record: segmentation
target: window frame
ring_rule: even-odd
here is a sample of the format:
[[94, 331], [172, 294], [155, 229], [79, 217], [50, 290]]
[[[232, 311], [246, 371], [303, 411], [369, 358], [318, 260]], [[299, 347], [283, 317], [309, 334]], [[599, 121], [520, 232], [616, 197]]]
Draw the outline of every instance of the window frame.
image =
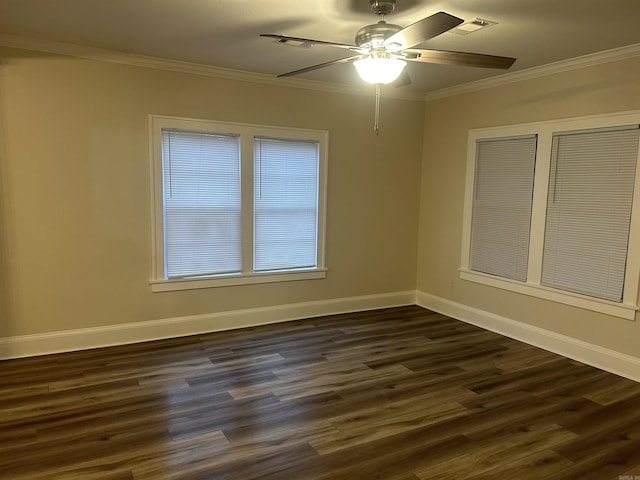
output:
[[[159, 115], [151, 114], [149, 118], [149, 147], [151, 186], [152, 269], [150, 283], [152, 292], [158, 292], [290, 281], [326, 278], [325, 255], [326, 203], [326, 191], [328, 159], [328, 131], [320, 130], [270, 126]], [[175, 278], [167, 278], [165, 268], [164, 219], [162, 147], [162, 129], [170, 129], [212, 134], [232, 134], [240, 136], [241, 214], [242, 271], [235, 273]], [[319, 143], [317, 233], [317, 263], [316, 268], [265, 271], [257, 272], [253, 270], [254, 232], [254, 137], [266, 137], [290, 140], [314, 141]]]
[[[625, 277], [622, 302], [600, 299], [577, 293], [560, 290], [542, 285], [542, 265], [551, 155], [552, 137], [554, 133], [614, 127], [640, 123], [640, 110], [495, 127], [471, 129], [468, 134], [461, 258], [459, 272], [460, 279], [552, 301], [629, 320], [635, 320], [635, 315], [638, 310], [638, 288], [640, 284], [640, 255], [632, 255], [640, 250], [640, 151], [636, 169]], [[522, 135], [537, 135], [538, 141], [536, 152], [527, 278], [525, 283], [471, 270], [470, 266], [471, 232], [476, 160], [476, 141], [486, 139], [521, 136]]]

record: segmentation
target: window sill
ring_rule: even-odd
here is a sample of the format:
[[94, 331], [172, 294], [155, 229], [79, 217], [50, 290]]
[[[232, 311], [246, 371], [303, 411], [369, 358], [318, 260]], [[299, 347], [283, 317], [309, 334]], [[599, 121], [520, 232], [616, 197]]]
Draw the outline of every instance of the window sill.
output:
[[535, 297], [540, 298], [621, 318], [634, 321], [636, 312], [639, 309], [637, 305], [621, 303], [598, 299], [582, 295], [569, 292], [564, 292], [536, 284], [520, 282], [501, 278], [461, 268], [459, 270], [461, 279], [477, 283]]
[[191, 277], [175, 279], [167, 279], [151, 280], [150, 283], [152, 292], [161, 292], [209, 288], [267, 283], [317, 279], [326, 278], [327, 269], [313, 269], [315, 270], [287, 271], [260, 273], [235, 274], [201, 277]]

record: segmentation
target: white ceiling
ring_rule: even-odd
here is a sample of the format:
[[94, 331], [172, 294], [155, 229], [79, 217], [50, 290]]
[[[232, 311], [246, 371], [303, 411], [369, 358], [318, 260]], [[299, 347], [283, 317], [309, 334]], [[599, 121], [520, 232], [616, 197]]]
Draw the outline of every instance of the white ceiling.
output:
[[[0, 0], [0, 36], [58, 42], [271, 75], [278, 74], [346, 56], [345, 51], [322, 46], [305, 49], [278, 45], [268, 39], [259, 37], [259, 33], [272, 33], [352, 44], [356, 30], [379, 19], [369, 11], [369, 0]], [[396, 12], [387, 17], [387, 22], [405, 26], [439, 11], [444, 11], [468, 21], [476, 17], [498, 22], [495, 26], [464, 36], [448, 32], [426, 42], [420, 47], [516, 57], [517, 61], [509, 71], [517, 71], [589, 54], [640, 43], [640, 0], [397, 0]], [[403, 88], [410, 92], [429, 92], [502, 74], [501, 70], [413, 63], [407, 67], [414, 83]], [[305, 79], [356, 85], [361, 81], [350, 64], [343, 64], [300, 75]]]

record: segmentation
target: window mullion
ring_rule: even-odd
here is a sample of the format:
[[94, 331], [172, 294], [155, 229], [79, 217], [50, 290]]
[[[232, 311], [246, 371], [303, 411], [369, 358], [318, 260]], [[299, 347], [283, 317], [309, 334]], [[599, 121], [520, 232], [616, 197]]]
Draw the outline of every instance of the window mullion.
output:
[[538, 136], [534, 180], [533, 200], [532, 207], [530, 237], [528, 270], [527, 277], [527, 282], [536, 285], [540, 285], [542, 273], [542, 262], [544, 242], [544, 236], [546, 217], [546, 208], [552, 141], [552, 137], [551, 132], [541, 132]]
[[254, 140], [253, 135], [247, 133], [241, 134], [241, 199], [242, 251], [242, 273], [252, 273], [254, 270], [254, 191], [253, 185], [254, 165]]

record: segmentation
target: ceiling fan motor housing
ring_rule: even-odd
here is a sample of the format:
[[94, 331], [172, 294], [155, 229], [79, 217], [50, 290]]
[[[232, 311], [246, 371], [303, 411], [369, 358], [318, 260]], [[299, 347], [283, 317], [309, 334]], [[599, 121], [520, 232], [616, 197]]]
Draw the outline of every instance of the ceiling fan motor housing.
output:
[[393, 12], [395, 8], [396, 4], [396, 0], [370, 0], [371, 10], [374, 13], [378, 15], [387, 15]]
[[373, 48], [383, 48], [384, 40], [402, 29], [400, 26], [381, 21], [376, 24], [369, 25], [362, 28], [358, 31], [355, 38], [355, 42], [358, 47]]

